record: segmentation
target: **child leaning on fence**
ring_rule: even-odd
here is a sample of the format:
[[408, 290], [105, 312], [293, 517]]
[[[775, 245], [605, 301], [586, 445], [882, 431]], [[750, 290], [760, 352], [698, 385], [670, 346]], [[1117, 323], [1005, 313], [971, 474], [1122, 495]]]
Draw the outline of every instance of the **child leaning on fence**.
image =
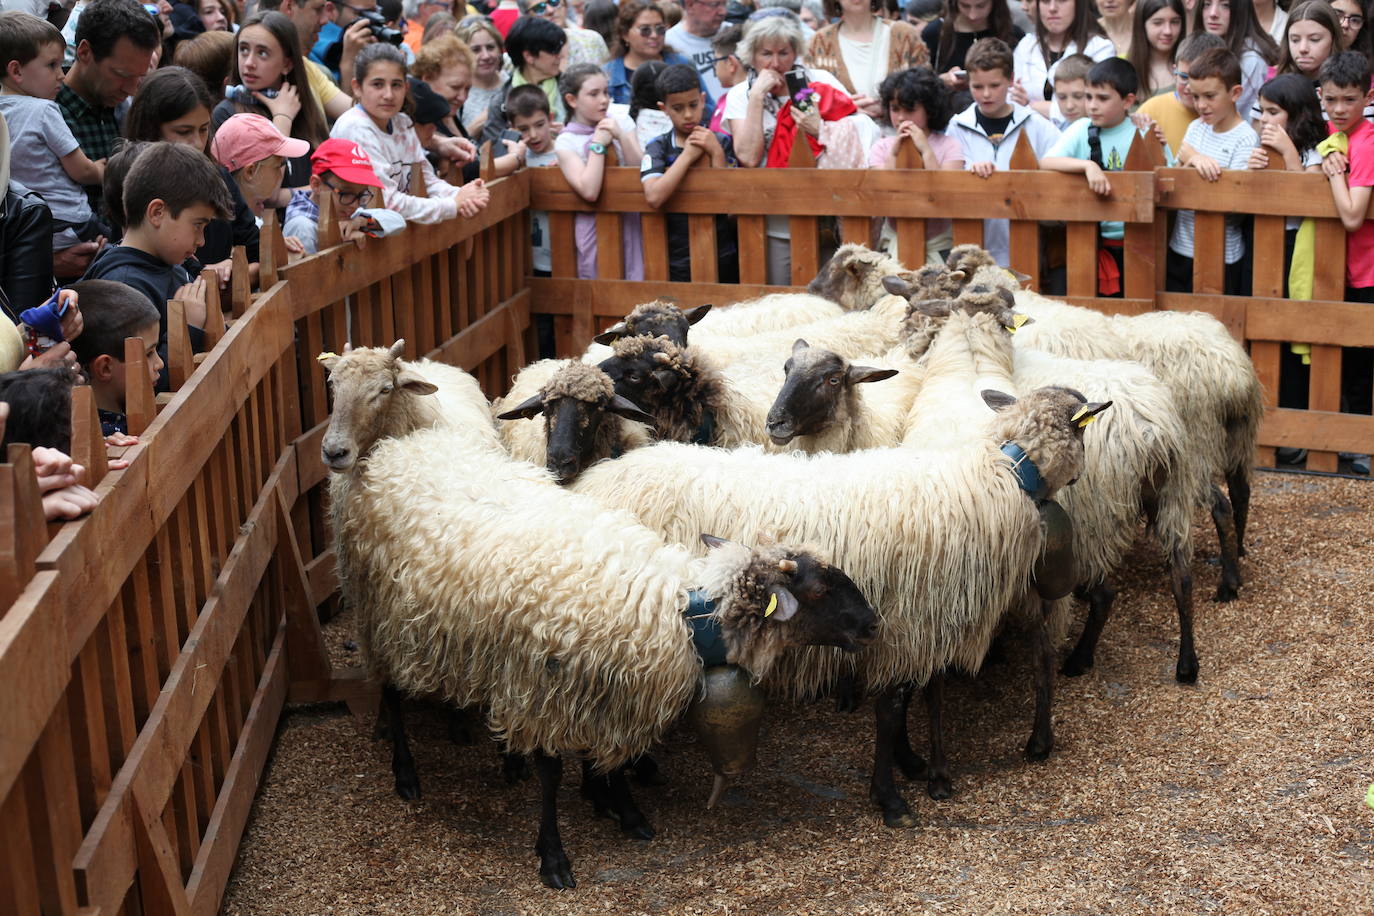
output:
[[92, 387], [104, 437], [127, 432], [126, 403], [127, 383], [125, 360], [125, 338], [137, 337], [143, 341], [150, 384], [155, 383], [163, 365], [157, 348], [160, 326], [158, 309], [139, 291], [125, 284], [107, 280], [83, 280], [70, 287], [79, 294], [86, 320], [84, 331], [72, 344], [77, 358]]
[[[493, 163], [497, 177], [509, 174], [522, 167], [543, 167], [557, 164], [552, 133], [553, 116], [547, 96], [538, 85], [527, 84], [511, 89], [505, 100], [504, 114], [510, 130], [518, 134], [519, 138], [497, 139], [493, 146]], [[551, 276], [552, 268], [548, 212], [541, 210], [530, 210], [530, 217], [533, 275], [543, 277]]]
[[361, 241], [367, 238], [371, 223], [365, 210], [371, 206], [382, 207], [381, 184], [366, 153], [357, 143], [339, 138], [331, 138], [320, 145], [311, 156], [312, 172], [308, 187], [294, 190], [286, 211], [282, 232], [288, 238], [294, 238], [305, 254], [318, 253], [318, 226], [321, 200], [326, 194], [332, 198], [334, 218], [338, 221], [341, 241]]

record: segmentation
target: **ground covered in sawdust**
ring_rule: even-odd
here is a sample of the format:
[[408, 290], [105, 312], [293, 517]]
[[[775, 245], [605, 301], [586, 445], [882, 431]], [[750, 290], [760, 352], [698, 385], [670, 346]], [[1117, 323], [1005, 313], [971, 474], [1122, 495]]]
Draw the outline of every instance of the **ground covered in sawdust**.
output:
[[[557, 893], [540, 886], [533, 846], [539, 810], [535, 782], [506, 786], [492, 742], [454, 746], [438, 709], [416, 704], [408, 720], [425, 798], [409, 805], [392, 794], [389, 747], [339, 706], [297, 710], [286, 715], [224, 902], [228, 913], [955, 913], [1367, 913], [1374, 909], [1374, 812], [1362, 800], [1374, 776], [1374, 484], [1263, 472], [1257, 476], [1245, 589], [1234, 604], [1213, 604], [1215, 534], [1199, 526], [1195, 568], [1200, 681], [1192, 688], [1174, 683], [1176, 624], [1163, 567], [1147, 544], [1138, 545], [1092, 671], [1080, 679], [1059, 679], [1055, 710], [1056, 748], [1048, 762], [1031, 765], [1020, 755], [1030, 724], [1029, 670], [1020, 657], [949, 687], [947, 722], [956, 796], [936, 804], [917, 783], [902, 786], [921, 824], [910, 830], [887, 830], [867, 798], [872, 706], [841, 716], [828, 702], [772, 709], [754, 774], [708, 813], [709, 768], [688, 733], [676, 730], [656, 754], [671, 784], [635, 792], [659, 835], [647, 842], [624, 838], [610, 820], [596, 819], [577, 793], [577, 765], [567, 763], [560, 802], [563, 835], [579, 886]], [[336, 652], [352, 657], [346, 620], [329, 627]], [[912, 734], [919, 753], [925, 742], [920, 702], [913, 704]]]

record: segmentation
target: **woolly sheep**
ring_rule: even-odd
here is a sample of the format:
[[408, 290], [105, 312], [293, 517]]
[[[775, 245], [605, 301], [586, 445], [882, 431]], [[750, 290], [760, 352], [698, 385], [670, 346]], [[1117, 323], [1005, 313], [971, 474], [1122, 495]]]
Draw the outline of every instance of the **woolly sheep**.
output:
[[881, 281], [886, 277], [897, 277], [917, 288], [923, 289], [929, 299], [952, 298], [958, 294], [965, 279], [963, 273], [951, 277], [948, 271], [935, 265], [924, 265], [914, 271], [908, 270], [895, 258], [857, 243], [847, 243], [839, 247], [808, 286], [808, 292], [838, 304], [844, 310], [860, 310], [869, 308], [887, 293]]

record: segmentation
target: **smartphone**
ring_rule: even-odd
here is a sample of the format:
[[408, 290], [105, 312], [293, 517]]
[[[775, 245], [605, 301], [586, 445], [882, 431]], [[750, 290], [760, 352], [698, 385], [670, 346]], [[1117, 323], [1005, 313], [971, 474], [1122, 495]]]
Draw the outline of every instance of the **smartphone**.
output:
[[805, 71], [800, 68], [794, 68], [785, 74], [786, 82], [789, 96], [795, 98], [799, 92], [807, 87], [808, 83], [806, 76]]
[[153, 16], [157, 16], [159, 13], [159, 7], [155, 4], [145, 4], [142, 5], [146, 12]]
[[968, 76], [968, 72], [964, 69], [958, 69], [954, 71], [954, 75], [959, 79], [967, 81]]
[[522, 137], [521, 133], [516, 130], [508, 128], [502, 132], [501, 139], [508, 142], [517, 142], [521, 141]]

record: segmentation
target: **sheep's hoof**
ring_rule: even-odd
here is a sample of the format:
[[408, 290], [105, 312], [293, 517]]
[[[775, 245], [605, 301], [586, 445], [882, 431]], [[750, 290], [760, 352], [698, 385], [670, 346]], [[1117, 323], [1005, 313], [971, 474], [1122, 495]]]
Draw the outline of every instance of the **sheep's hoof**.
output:
[[1214, 600], [1220, 603], [1225, 603], [1235, 600], [1238, 596], [1238, 586], [1224, 582], [1218, 585]]
[[564, 855], [560, 857], [542, 857], [539, 871], [542, 883], [550, 888], [558, 890], [576, 888], [576, 883], [572, 874], [570, 863]]
[[1035, 761], [1042, 761], [1048, 758], [1053, 748], [1053, 736], [1032, 735], [1025, 748], [1025, 753], [1028, 759]]
[[902, 810], [884, 810], [883, 819], [886, 827], [896, 829], [909, 829], [917, 826], [917, 819], [904, 805]]
[[655, 836], [656, 832], [652, 826], [641, 816], [636, 823], [630, 819], [619, 819], [622, 832], [627, 836], [635, 839], [650, 840]]
[[1196, 682], [1199, 672], [1199, 665], [1195, 654], [1187, 657], [1180, 657], [1176, 666], [1176, 681], [1185, 684], [1191, 684]]
[[1075, 652], [1066, 659], [1061, 668], [1061, 673], [1066, 677], [1078, 677], [1087, 673], [1094, 666], [1094, 658], [1090, 655], [1084, 657]]
[[950, 798], [954, 795], [951, 779], [946, 775], [944, 776], [934, 776], [929, 778], [927, 786], [927, 791], [930, 798], [934, 800], [945, 800]]
[[404, 800], [409, 801], [418, 800], [421, 796], [420, 785], [416, 774], [412, 772], [407, 774], [397, 774], [395, 781], [395, 790], [398, 796]]

